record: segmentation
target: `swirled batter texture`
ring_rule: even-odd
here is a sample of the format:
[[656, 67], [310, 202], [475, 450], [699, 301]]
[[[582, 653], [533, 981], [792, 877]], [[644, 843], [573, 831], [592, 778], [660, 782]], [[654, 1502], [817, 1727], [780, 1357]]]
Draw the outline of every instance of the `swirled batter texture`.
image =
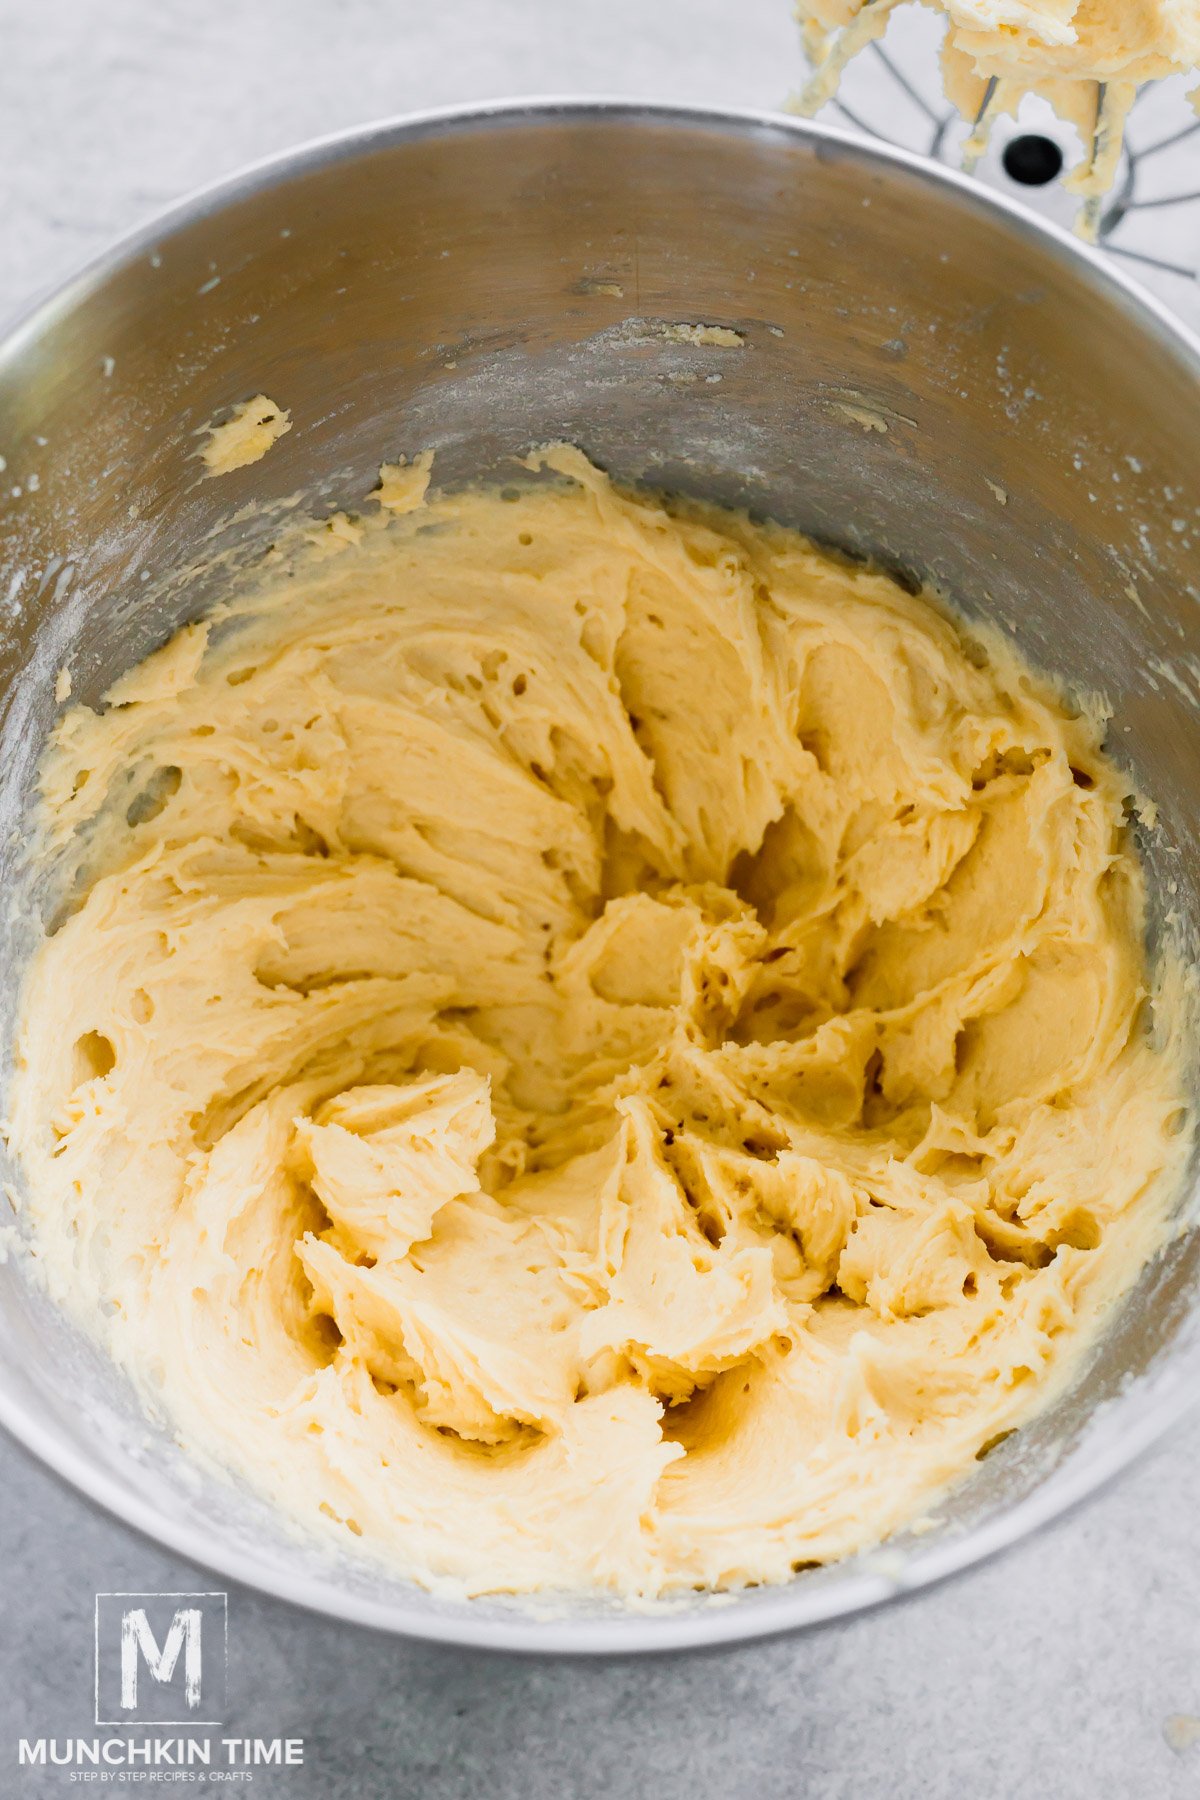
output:
[[1139, 871], [1125, 836], [1125, 783], [1100, 752], [1096, 721], [1073, 713], [999, 649], [987, 655], [927, 602], [782, 530], [619, 493], [573, 450], [518, 490], [424, 497], [429, 463], [412, 464], [403, 502], [329, 520], [233, 605], [216, 641], [196, 624], [116, 685], [104, 710], [67, 713], [45, 766], [43, 828], [52, 847], [87, 837], [79, 903], [41, 949], [28, 981], [10, 1131], [27, 1171], [42, 1268], [195, 1443], [325, 1530], [358, 1537], [420, 1579], [477, 1591], [596, 1587], [629, 1595], [772, 1579], [870, 1543], [912, 1519], [998, 1435], [1024, 1418], [1159, 1237], [1178, 1106], [1177, 1069], [1145, 1036]]

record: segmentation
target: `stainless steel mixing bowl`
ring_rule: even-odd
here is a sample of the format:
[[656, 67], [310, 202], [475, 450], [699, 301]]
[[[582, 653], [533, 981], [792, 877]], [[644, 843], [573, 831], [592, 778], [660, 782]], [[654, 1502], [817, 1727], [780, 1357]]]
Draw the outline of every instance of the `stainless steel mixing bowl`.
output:
[[[1160, 827], [1147, 837], [1157, 937], [1168, 920], [1188, 955], [1200, 920], [1200, 508], [1200, 347], [1093, 253], [959, 178], [912, 158], [776, 118], [614, 104], [545, 104], [425, 116], [305, 148], [212, 190], [140, 233], [29, 315], [0, 346], [0, 449], [4, 454], [0, 588], [0, 830], [4, 890], [0, 1040], [8, 1042], [32, 910], [52, 902], [53, 872], [24, 860], [22, 819], [64, 661], [84, 702], [211, 600], [215, 577], [193, 566], [214, 551], [262, 552], [274, 505], [297, 492], [318, 509], [365, 496], [382, 459], [433, 446], [439, 483], [495, 472], [530, 442], [567, 437], [620, 476], [746, 506], [945, 589], [969, 612], [1002, 621], [1033, 660], [1112, 701], [1112, 744], [1160, 805]], [[0, 1267], [0, 1418], [14, 1436], [82, 1491], [161, 1543], [230, 1577], [333, 1615], [431, 1639], [554, 1651], [638, 1650], [739, 1640], [852, 1612], [976, 1562], [1084, 1495], [1178, 1420], [1200, 1372], [1200, 1238], [1185, 1233], [1141, 1279], [1074, 1391], [990, 1456], [943, 1508], [936, 1530], [778, 1588], [645, 1616], [594, 1602], [535, 1616], [517, 1602], [450, 1603], [291, 1536], [259, 1501], [193, 1466], [145, 1416], [102, 1355], [48, 1307], [19, 1254]], [[262, 391], [291, 410], [294, 428], [261, 463], [218, 481], [198, 479], [195, 432], [233, 403]], [[745, 340], [737, 349], [667, 339], [663, 323], [732, 326]]]

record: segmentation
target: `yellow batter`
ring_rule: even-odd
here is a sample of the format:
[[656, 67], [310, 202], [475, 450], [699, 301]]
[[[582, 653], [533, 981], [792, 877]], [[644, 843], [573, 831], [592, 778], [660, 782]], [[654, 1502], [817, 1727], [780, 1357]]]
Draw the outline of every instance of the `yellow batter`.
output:
[[52, 847], [86, 834], [83, 894], [28, 975], [10, 1131], [27, 1173], [41, 1264], [55, 1294], [88, 1316], [181, 1432], [312, 1524], [467, 1591], [597, 1586], [628, 1594], [786, 1578], [795, 1565], [841, 1556], [912, 1520], [1039, 1400], [1159, 1239], [1180, 1146], [1178, 1068], [1145, 1035], [1140, 876], [1123, 827], [1127, 786], [1100, 752], [1096, 720], [1075, 715], [999, 648], [986, 657], [923, 599], [740, 516], [679, 512], [616, 491], [574, 450], [542, 458], [559, 476], [449, 499], [426, 493], [428, 459], [390, 466], [374, 505], [310, 533], [218, 627], [192, 626], [114, 687], [105, 711], [70, 710], [45, 761], [43, 829]]
[[292, 428], [290, 414], [262, 394], [235, 406], [226, 420], [219, 425], [206, 428], [205, 441], [198, 452], [210, 477], [224, 475], [259, 461], [276, 442]]

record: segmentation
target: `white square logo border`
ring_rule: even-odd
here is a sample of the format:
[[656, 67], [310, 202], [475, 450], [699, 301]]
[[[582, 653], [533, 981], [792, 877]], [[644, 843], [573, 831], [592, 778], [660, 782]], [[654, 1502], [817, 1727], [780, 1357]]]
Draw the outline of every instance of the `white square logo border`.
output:
[[[159, 1591], [99, 1591], [95, 1595], [93, 1622], [94, 1682], [94, 1703], [95, 1723], [99, 1726], [141, 1725], [156, 1726], [218, 1726], [225, 1722], [222, 1718], [209, 1717], [165, 1718], [139, 1718], [131, 1714], [118, 1718], [101, 1718], [101, 1601], [174, 1601], [178, 1612], [180, 1603], [188, 1601], [220, 1602], [220, 1658], [223, 1712], [227, 1688], [228, 1642], [228, 1594], [224, 1591], [209, 1590], [201, 1592]], [[202, 1638], [202, 1653], [206, 1658], [213, 1653]], [[201, 1690], [206, 1697], [207, 1687]]]

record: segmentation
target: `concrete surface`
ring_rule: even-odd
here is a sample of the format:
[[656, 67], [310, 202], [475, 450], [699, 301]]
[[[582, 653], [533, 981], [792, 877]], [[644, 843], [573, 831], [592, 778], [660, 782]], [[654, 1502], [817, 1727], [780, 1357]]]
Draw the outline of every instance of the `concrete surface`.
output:
[[[258, 1773], [252, 1792], [298, 1800], [557, 1800], [561, 1796], [697, 1800], [941, 1796], [1186, 1796], [1200, 1793], [1200, 1562], [1195, 1531], [1200, 1425], [1196, 1423], [1111, 1493], [999, 1563], [885, 1614], [808, 1636], [721, 1655], [599, 1665], [487, 1659], [404, 1645], [312, 1620], [238, 1592], [230, 1594], [230, 1735], [305, 1737], [304, 1767]], [[205, 8], [180, 0], [61, 0], [53, 7], [4, 4], [0, 20], [0, 312], [9, 310], [182, 191], [304, 137], [411, 107], [512, 92], [613, 91], [751, 103], [774, 102], [799, 71], [785, 0], [446, 0], [427, 9], [405, 0], [246, 0]], [[92, 1611], [96, 1590], [167, 1591], [212, 1585], [112, 1524], [0, 1442], [3, 1635], [0, 1639], [0, 1798], [65, 1793], [69, 1774], [17, 1768], [19, 1737], [92, 1735]]]

